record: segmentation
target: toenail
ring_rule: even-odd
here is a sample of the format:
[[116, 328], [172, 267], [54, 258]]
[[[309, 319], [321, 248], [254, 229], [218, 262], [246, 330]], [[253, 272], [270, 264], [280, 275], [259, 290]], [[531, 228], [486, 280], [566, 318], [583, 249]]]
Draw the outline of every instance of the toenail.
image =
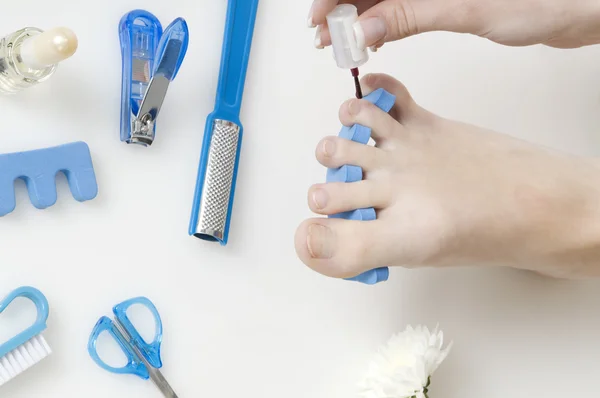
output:
[[335, 144], [332, 140], [328, 139], [323, 142], [322, 147], [323, 154], [328, 157], [332, 157], [335, 152]]
[[317, 209], [321, 210], [325, 208], [327, 204], [328, 200], [328, 196], [325, 190], [321, 189], [317, 189], [313, 192], [312, 199], [313, 197], [313, 202]]
[[332, 257], [333, 253], [333, 239], [331, 230], [324, 226], [316, 224], [308, 226], [307, 247], [312, 258], [319, 259], [328, 259]]
[[359, 101], [355, 99], [351, 100], [350, 100], [348, 104], [348, 113], [351, 115], [355, 115], [359, 112], [360, 106]]

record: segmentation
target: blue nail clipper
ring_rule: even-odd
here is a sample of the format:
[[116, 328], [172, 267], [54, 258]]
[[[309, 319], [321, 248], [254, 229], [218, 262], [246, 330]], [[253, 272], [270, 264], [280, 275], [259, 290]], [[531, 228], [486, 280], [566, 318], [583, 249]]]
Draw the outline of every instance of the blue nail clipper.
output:
[[187, 50], [189, 38], [188, 26], [185, 20], [181, 18], [176, 19], [163, 31], [161, 23], [153, 14], [143, 10], [133, 10], [122, 17], [119, 26], [119, 31], [122, 59], [122, 82], [120, 140], [129, 144], [136, 144], [147, 147], [153, 143], [155, 136], [156, 120], [166, 95], [170, 82], [174, 80], [184, 59]]
[[[144, 297], [138, 297], [120, 303], [113, 308], [114, 320], [104, 316], [97, 322], [90, 336], [88, 344], [88, 352], [92, 359], [103, 369], [116, 374], [129, 374], [137, 376], [145, 380], [151, 379], [166, 398], [178, 398], [175, 393], [159, 370], [162, 366], [161, 354], [162, 332], [162, 322], [158, 311], [152, 302]], [[113, 367], [104, 362], [100, 357], [97, 350], [97, 341], [102, 332], [106, 332], [114, 338], [127, 357], [128, 363], [120, 368]], [[127, 310], [134, 305], [143, 305], [153, 314], [155, 321], [155, 334], [153, 342], [147, 343], [136, 329], [127, 315]]]
[[214, 111], [207, 117], [189, 230], [189, 234], [203, 240], [218, 242], [222, 245], [227, 245], [243, 132], [243, 127], [240, 121], [240, 111], [259, 0], [229, 0], [222, 52], [219, 80]]

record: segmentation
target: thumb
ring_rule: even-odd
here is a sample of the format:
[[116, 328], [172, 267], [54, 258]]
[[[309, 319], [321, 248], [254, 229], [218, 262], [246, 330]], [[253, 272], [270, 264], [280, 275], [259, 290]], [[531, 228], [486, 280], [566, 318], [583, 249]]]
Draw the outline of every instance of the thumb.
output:
[[355, 32], [360, 49], [368, 47], [378, 47], [387, 42], [395, 41], [422, 33], [433, 31], [450, 31], [460, 33], [469, 33], [474, 31], [477, 20], [471, 8], [466, 9], [469, 5], [476, 2], [443, 0], [385, 0], [363, 12], [355, 26]]

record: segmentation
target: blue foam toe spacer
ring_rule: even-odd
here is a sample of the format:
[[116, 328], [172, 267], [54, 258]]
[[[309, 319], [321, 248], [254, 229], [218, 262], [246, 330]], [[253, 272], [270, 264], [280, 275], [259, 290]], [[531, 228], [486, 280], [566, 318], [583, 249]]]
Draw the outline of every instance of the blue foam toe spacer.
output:
[[[336, 169], [327, 169], [327, 183], [336, 182], [351, 183], [363, 180], [363, 171], [359, 166], [351, 165], [345, 165]], [[361, 125], [355, 125], [350, 127], [343, 127], [338, 136], [341, 138], [367, 145], [371, 137], [371, 129]], [[396, 100], [395, 96], [382, 89], [379, 89], [363, 98], [372, 103], [385, 112], [389, 112], [392, 108]], [[351, 281], [355, 281], [366, 284], [371, 285], [386, 281], [389, 277], [389, 268], [383, 267], [366, 272], [356, 277], [346, 279]], [[376, 211], [372, 208], [358, 209], [333, 215], [329, 218], [335, 218], [356, 221], [372, 221], [376, 219]]]
[[374, 208], [367, 208], [365, 209], [359, 209], [351, 211], [335, 214], [330, 216], [330, 218], [337, 218], [350, 220], [355, 221], [372, 221], [376, 219], [376, 214]]
[[349, 281], [354, 281], [369, 285], [374, 285], [381, 282], [387, 281], [389, 277], [389, 268], [379, 268], [367, 272], [353, 278], [348, 278]]
[[31, 202], [37, 209], [44, 209], [55, 204], [57, 199], [57, 192], [55, 179], [58, 172], [63, 172], [67, 179], [72, 195], [76, 200], [81, 202], [94, 199], [97, 195], [98, 189], [89, 148], [85, 142], [77, 142], [54, 147], [0, 155], [0, 218], [14, 211], [16, 205], [14, 183], [17, 178], [25, 181]]
[[356, 166], [348, 165], [344, 165], [339, 168], [335, 169], [328, 169], [326, 178], [327, 182], [353, 182], [362, 180], [363, 176], [363, 172], [361, 167]]

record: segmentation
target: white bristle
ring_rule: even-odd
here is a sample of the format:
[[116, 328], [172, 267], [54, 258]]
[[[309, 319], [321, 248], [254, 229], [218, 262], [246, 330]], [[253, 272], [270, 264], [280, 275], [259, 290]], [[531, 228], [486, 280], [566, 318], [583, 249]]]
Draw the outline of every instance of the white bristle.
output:
[[0, 386], [1, 386], [42, 360], [46, 357], [51, 354], [52, 351], [42, 335], [38, 335], [5, 355], [4, 357], [0, 358]]

